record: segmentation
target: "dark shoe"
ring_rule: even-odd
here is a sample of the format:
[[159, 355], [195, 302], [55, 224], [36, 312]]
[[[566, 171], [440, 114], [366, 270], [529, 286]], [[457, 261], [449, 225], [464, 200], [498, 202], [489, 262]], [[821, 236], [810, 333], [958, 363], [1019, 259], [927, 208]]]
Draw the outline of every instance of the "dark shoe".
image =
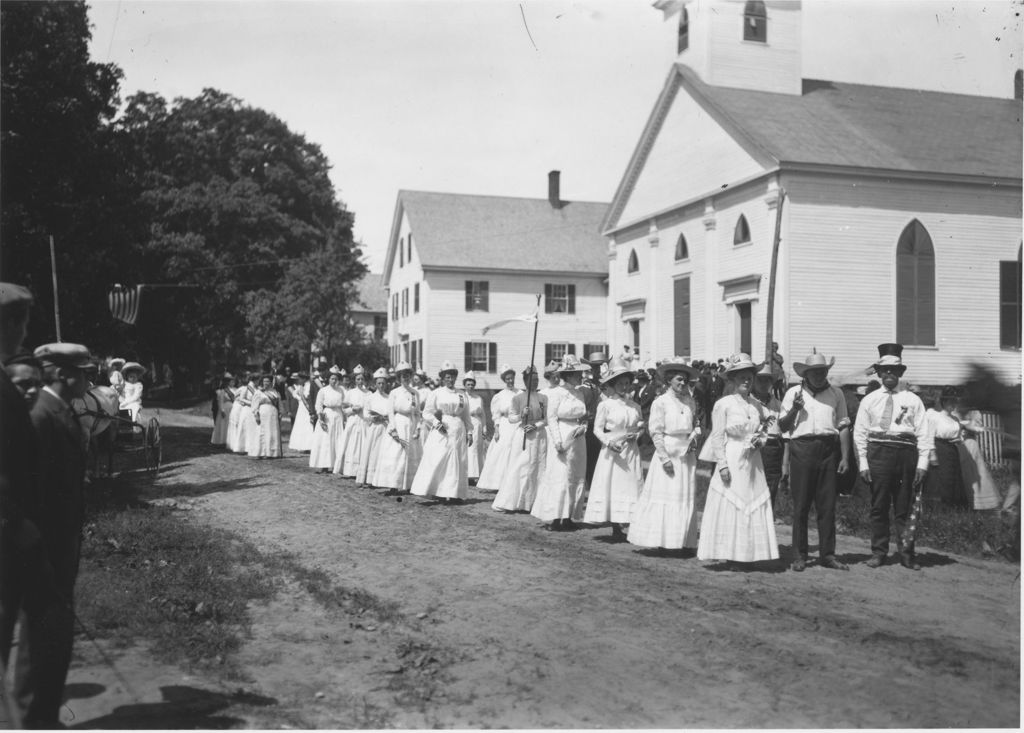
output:
[[612, 538], [620, 540], [626, 540], [626, 532], [622, 528], [622, 527], [616, 524], [613, 524], [612, 529]]
[[575, 530], [577, 529], [577, 525], [570, 519], [563, 519], [561, 522], [561, 529], [568, 531]]
[[904, 567], [911, 570], [917, 571], [921, 570], [921, 566], [916, 562], [914, 554], [903, 553], [900, 558], [900, 564]]
[[802, 557], [798, 557], [790, 564], [790, 569], [795, 572], [803, 572], [806, 568], [806, 559]]
[[820, 561], [819, 564], [822, 567], [837, 570], [847, 571], [850, 569], [846, 564], [839, 561], [833, 556], [828, 556]]
[[865, 563], [867, 567], [872, 568], [877, 568], [885, 564], [887, 558], [883, 555], [879, 555], [875, 554]]

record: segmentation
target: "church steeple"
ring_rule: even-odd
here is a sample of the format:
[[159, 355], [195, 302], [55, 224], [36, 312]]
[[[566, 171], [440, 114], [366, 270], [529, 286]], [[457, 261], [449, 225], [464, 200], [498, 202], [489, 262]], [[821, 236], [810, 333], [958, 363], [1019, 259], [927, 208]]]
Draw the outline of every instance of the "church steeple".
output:
[[683, 4], [679, 14], [677, 49], [677, 61], [690, 67], [706, 83], [711, 85], [800, 95], [802, 91], [801, 0], [690, 0]]

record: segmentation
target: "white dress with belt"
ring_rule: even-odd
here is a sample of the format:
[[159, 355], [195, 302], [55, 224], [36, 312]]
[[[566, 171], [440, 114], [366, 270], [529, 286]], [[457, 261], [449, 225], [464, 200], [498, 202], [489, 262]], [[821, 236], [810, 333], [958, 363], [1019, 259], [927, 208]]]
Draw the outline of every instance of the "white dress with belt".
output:
[[[587, 407], [580, 388], [562, 386], [550, 390], [547, 410], [548, 446], [544, 471], [530, 515], [544, 521], [563, 519], [580, 520], [582, 515], [586, 478], [586, 445]], [[560, 442], [565, 451], [559, 452], [556, 448]]]
[[376, 475], [377, 465], [381, 446], [385, 439], [390, 440], [386, 434], [390, 404], [388, 395], [384, 395], [376, 391], [370, 393], [363, 406], [364, 429], [360, 462], [356, 475], [356, 483], [371, 485]]
[[[533, 506], [546, 463], [548, 444], [545, 416], [547, 408], [547, 397], [532, 392], [528, 409], [526, 403], [526, 393], [521, 393], [513, 399], [509, 414], [509, 427], [514, 428], [507, 470], [492, 504], [494, 510], [530, 512]], [[534, 429], [524, 436], [524, 425], [532, 425]]]
[[363, 415], [363, 409], [370, 394], [369, 390], [356, 387], [346, 391], [346, 405], [343, 410], [345, 417], [345, 424], [341, 450], [335, 461], [332, 473], [347, 477], [355, 477], [358, 473], [361, 462], [363, 442], [367, 425]]
[[[468, 496], [467, 453], [466, 438], [471, 426], [466, 395], [443, 386], [432, 392], [427, 401], [422, 418], [431, 427], [420, 464], [412, 483], [411, 493], [419, 496], [464, 499]], [[443, 424], [443, 431], [437, 428]]]
[[[636, 438], [639, 433], [642, 417], [640, 407], [631, 400], [614, 396], [599, 402], [596, 412], [593, 433], [602, 444], [595, 466], [583, 521], [587, 523], [598, 524], [607, 522], [628, 523], [642, 486], [642, 467]], [[610, 445], [621, 443], [621, 451], [613, 451]]]
[[[695, 406], [689, 397], [679, 398], [670, 390], [653, 401], [649, 421], [649, 431], [655, 450], [643, 489], [635, 506], [627, 537], [630, 543], [642, 547], [676, 549], [697, 547], [698, 534], [697, 516], [695, 511], [696, 457], [690, 449], [694, 426]], [[666, 462], [672, 463], [673, 475], [669, 476], [663, 467]]]
[[[701, 452], [700, 459], [717, 463], [709, 488], [702, 519], [697, 555], [701, 560], [727, 560], [747, 562], [775, 559], [779, 557], [769, 490], [764, 473], [759, 449], [751, 447], [751, 439], [760, 428], [763, 412], [759, 402], [735, 393], [719, 399], [713, 408], [711, 433]], [[727, 466], [732, 477], [728, 485], [723, 481], [720, 470]]]
[[475, 393], [466, 392], [469, 407], [470, 421], [471, 425], [470, 432], [473, 438], [472, 445], [467, 448], [468, 464], [468, 479], [479, 479], [485, 462], [487, 447], [486, 442], [483, 437], [485, 415], [484, 410], [483, 399]]
[[410, 488], [421, 458], [422, 448], [418, 438], [420, 415], [418, 394], [413, 390], [398, 386], [390, 393], [388, 419], [386, 434], [381, 441], [375, 472], [370, 482], [374, 486], [405, 491]]
[[300, 386], [296, 385], [291, 390], [293, 395], [297, 402], [296, 416], [292, 424], [289, 440], [289, 449], [302, 452], [311, 451], [314, 429], [307, 405], [309, 401], [310, 387], [308, 382]]
[[506, 388], [495, 394], [490, 403], [491, 417], [497, 440], [493, 440], [487, 450], [484, 464], [477, 482], [477, 487], [497, 490], [500, 486], [506, 470], [511, 447], [513, 429], [509, 426], [508, 417], [512, 399], [519, 391]]
[[343, 389], [337, 389], [328, 385], [317, 392], [315, 407], [315, 414], [324, 416], [323, 420], [318, 418], [312, 437], [309, 462], [309, 467], [317, 469], [333, 469], [344, 430], [343, 406], [345, 401], [345, 393]]
[[[248, 455], [252, 457], [265, 458], [276, 458], [282, 456], [282, 447], [280, 427], [279, 394], [272, 389], [267, 391], [258, 390], [254, 393], [251, 403], [251, 408], [255, 430], [255, 439], [249, 443]], [[255, 423], [258, 415], [259, 422]]]

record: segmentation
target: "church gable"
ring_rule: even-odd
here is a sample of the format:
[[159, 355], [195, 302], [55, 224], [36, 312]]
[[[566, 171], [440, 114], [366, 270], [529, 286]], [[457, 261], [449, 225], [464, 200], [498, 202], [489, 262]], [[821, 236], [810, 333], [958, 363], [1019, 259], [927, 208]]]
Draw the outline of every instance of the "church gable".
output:
[[673, 95], [663, 96], [663, 102], [668, 106], [660, 125], [650, 125], [626, 174], [626, 180], [612, 209], [621, 211], [609, 228], [624, 226], [688, 200], [717, 191], [723, 187], [763, 172], [766, 168], [709, 114], [708, 109], [697, 101], [684, 85], [678, 85]]

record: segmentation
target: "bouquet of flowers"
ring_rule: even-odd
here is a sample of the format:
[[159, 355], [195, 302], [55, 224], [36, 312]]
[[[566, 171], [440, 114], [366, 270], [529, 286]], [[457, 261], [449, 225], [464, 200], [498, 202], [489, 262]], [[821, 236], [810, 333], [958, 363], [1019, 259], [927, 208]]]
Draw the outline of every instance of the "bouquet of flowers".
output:
[[749, 439], [749, 445], [752, 450], [760, 449], [765, 443], [768, 435], [768, 431], [776, 420], [776, 416], [772, 415], [768, 415], [765, 419], [761, 421], [760, 425], [757, 431], [752, 434]]

